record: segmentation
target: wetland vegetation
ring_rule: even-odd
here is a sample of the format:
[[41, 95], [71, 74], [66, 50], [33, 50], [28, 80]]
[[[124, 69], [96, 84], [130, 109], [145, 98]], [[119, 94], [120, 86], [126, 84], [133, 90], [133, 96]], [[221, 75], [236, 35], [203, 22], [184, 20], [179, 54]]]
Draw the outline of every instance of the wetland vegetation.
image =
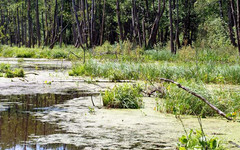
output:
[[[69, 1], [59, 0], [24, 0], [1, 0], [0, 5], [0, 149], [129, 149], [176, 149], [183, 150], [200, 149], [204, 150], [211, 149], [231, 149], [240, 147], [240, 137], [236, 136], [240, 130], [240, 21], [239, 0], [184, 0], [157, 0], [134, 0], [130, 1], [122, 0], [73, 0]], [[220, 118], [219, 114], [232, 120], [228, 122]]]

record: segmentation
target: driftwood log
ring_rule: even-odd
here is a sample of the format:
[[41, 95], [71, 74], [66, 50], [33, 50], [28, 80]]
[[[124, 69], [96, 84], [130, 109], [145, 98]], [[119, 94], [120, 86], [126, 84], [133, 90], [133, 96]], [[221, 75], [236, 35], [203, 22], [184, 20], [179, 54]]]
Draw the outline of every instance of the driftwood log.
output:
[[212, 104], [207, 100], [203, 97], [195, 92], [192, 91], [188, 88], [183, 86], [179, 83], [169, 79], [161, 78], [160, 79], [160, 80], [165, 82], [172, 83], [176, 85], [180, 88], [195, 96], [205, 103], [209, 106], [214, 110], [218, 113], [216, 114], [218, 114], [222, 116], [228, 120], [232, 120], [232, 118], [226, 116], [226, 114], [220, 110], [215, 106]]

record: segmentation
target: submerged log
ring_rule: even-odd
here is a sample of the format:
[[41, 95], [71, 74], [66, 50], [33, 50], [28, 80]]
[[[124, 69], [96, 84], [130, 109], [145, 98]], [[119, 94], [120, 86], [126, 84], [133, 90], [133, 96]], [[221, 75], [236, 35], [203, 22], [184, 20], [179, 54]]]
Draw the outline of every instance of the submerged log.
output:
[[221, 115], [222, 116], [228, 120], [232, 120], [232, 118], [226, 116], [226, 114], [220, 110], [215, 106], [212, 104], [202, 96], [198, 94], [197, 93], [192, 91], [188, 88], [183, 86], [179, 83], [169, 79], [161, 78], [160, 79], [160, 80], [165, 82], [172, 83], [176, 85], [180, 88], [184, 90], [198, 98], [209, 106], [214, 110], [218, 113], [217, 114]]

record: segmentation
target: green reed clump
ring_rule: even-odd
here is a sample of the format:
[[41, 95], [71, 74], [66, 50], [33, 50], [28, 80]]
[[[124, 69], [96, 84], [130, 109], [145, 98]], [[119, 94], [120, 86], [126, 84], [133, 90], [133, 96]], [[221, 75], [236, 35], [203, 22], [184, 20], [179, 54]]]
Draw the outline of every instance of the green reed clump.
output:
[[121, 108], [134, 109], [138, 109], [142, 107], [143, 107], [142, 97], [141, 93], [141, 89], [140, 85], [136, 85], [125, 84], [117, 86], [116, 86], [112, 89], [106, 90], [103, 94], [102, 99], [103, 97], [103, 102], [104, 106], [111, 108]]

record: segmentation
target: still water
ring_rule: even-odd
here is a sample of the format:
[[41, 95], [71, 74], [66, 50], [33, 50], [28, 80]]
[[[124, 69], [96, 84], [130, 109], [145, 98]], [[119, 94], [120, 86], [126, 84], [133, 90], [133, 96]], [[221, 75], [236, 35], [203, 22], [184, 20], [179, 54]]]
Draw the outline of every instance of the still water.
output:
[[71, 145], [62, 144], [58, 144], [42, 145], [38, 143], [31, 142], [31, 139], [40, 136], [50, 135], [51, 134], [64, 133], [64, 131], [59, 129], [56, 125], [50, 124], [46, 122], [42, 122], [37, 119], [33, 114], [37, 112], [46, 113], [51, 110], [58, 111], [64, 111], [64, 109], [54, 107], [54, 105], [63, 103], [68, 100], [79, 97], [89, 96], [89, 93], [85, 95], [82, 91], [78, 92], [66, 91], [65, 94], [45, 94], [23, 95], [8, 95], [6, 96], [0, 95], [0, 149], [4, 150], [6, 149], [13, 150], [24, 149], [28, 150], [37, 149], [41, 150], [44, 149], [57, 149], [61, 150], [74, 149], [78, 149], [78, 147]]

